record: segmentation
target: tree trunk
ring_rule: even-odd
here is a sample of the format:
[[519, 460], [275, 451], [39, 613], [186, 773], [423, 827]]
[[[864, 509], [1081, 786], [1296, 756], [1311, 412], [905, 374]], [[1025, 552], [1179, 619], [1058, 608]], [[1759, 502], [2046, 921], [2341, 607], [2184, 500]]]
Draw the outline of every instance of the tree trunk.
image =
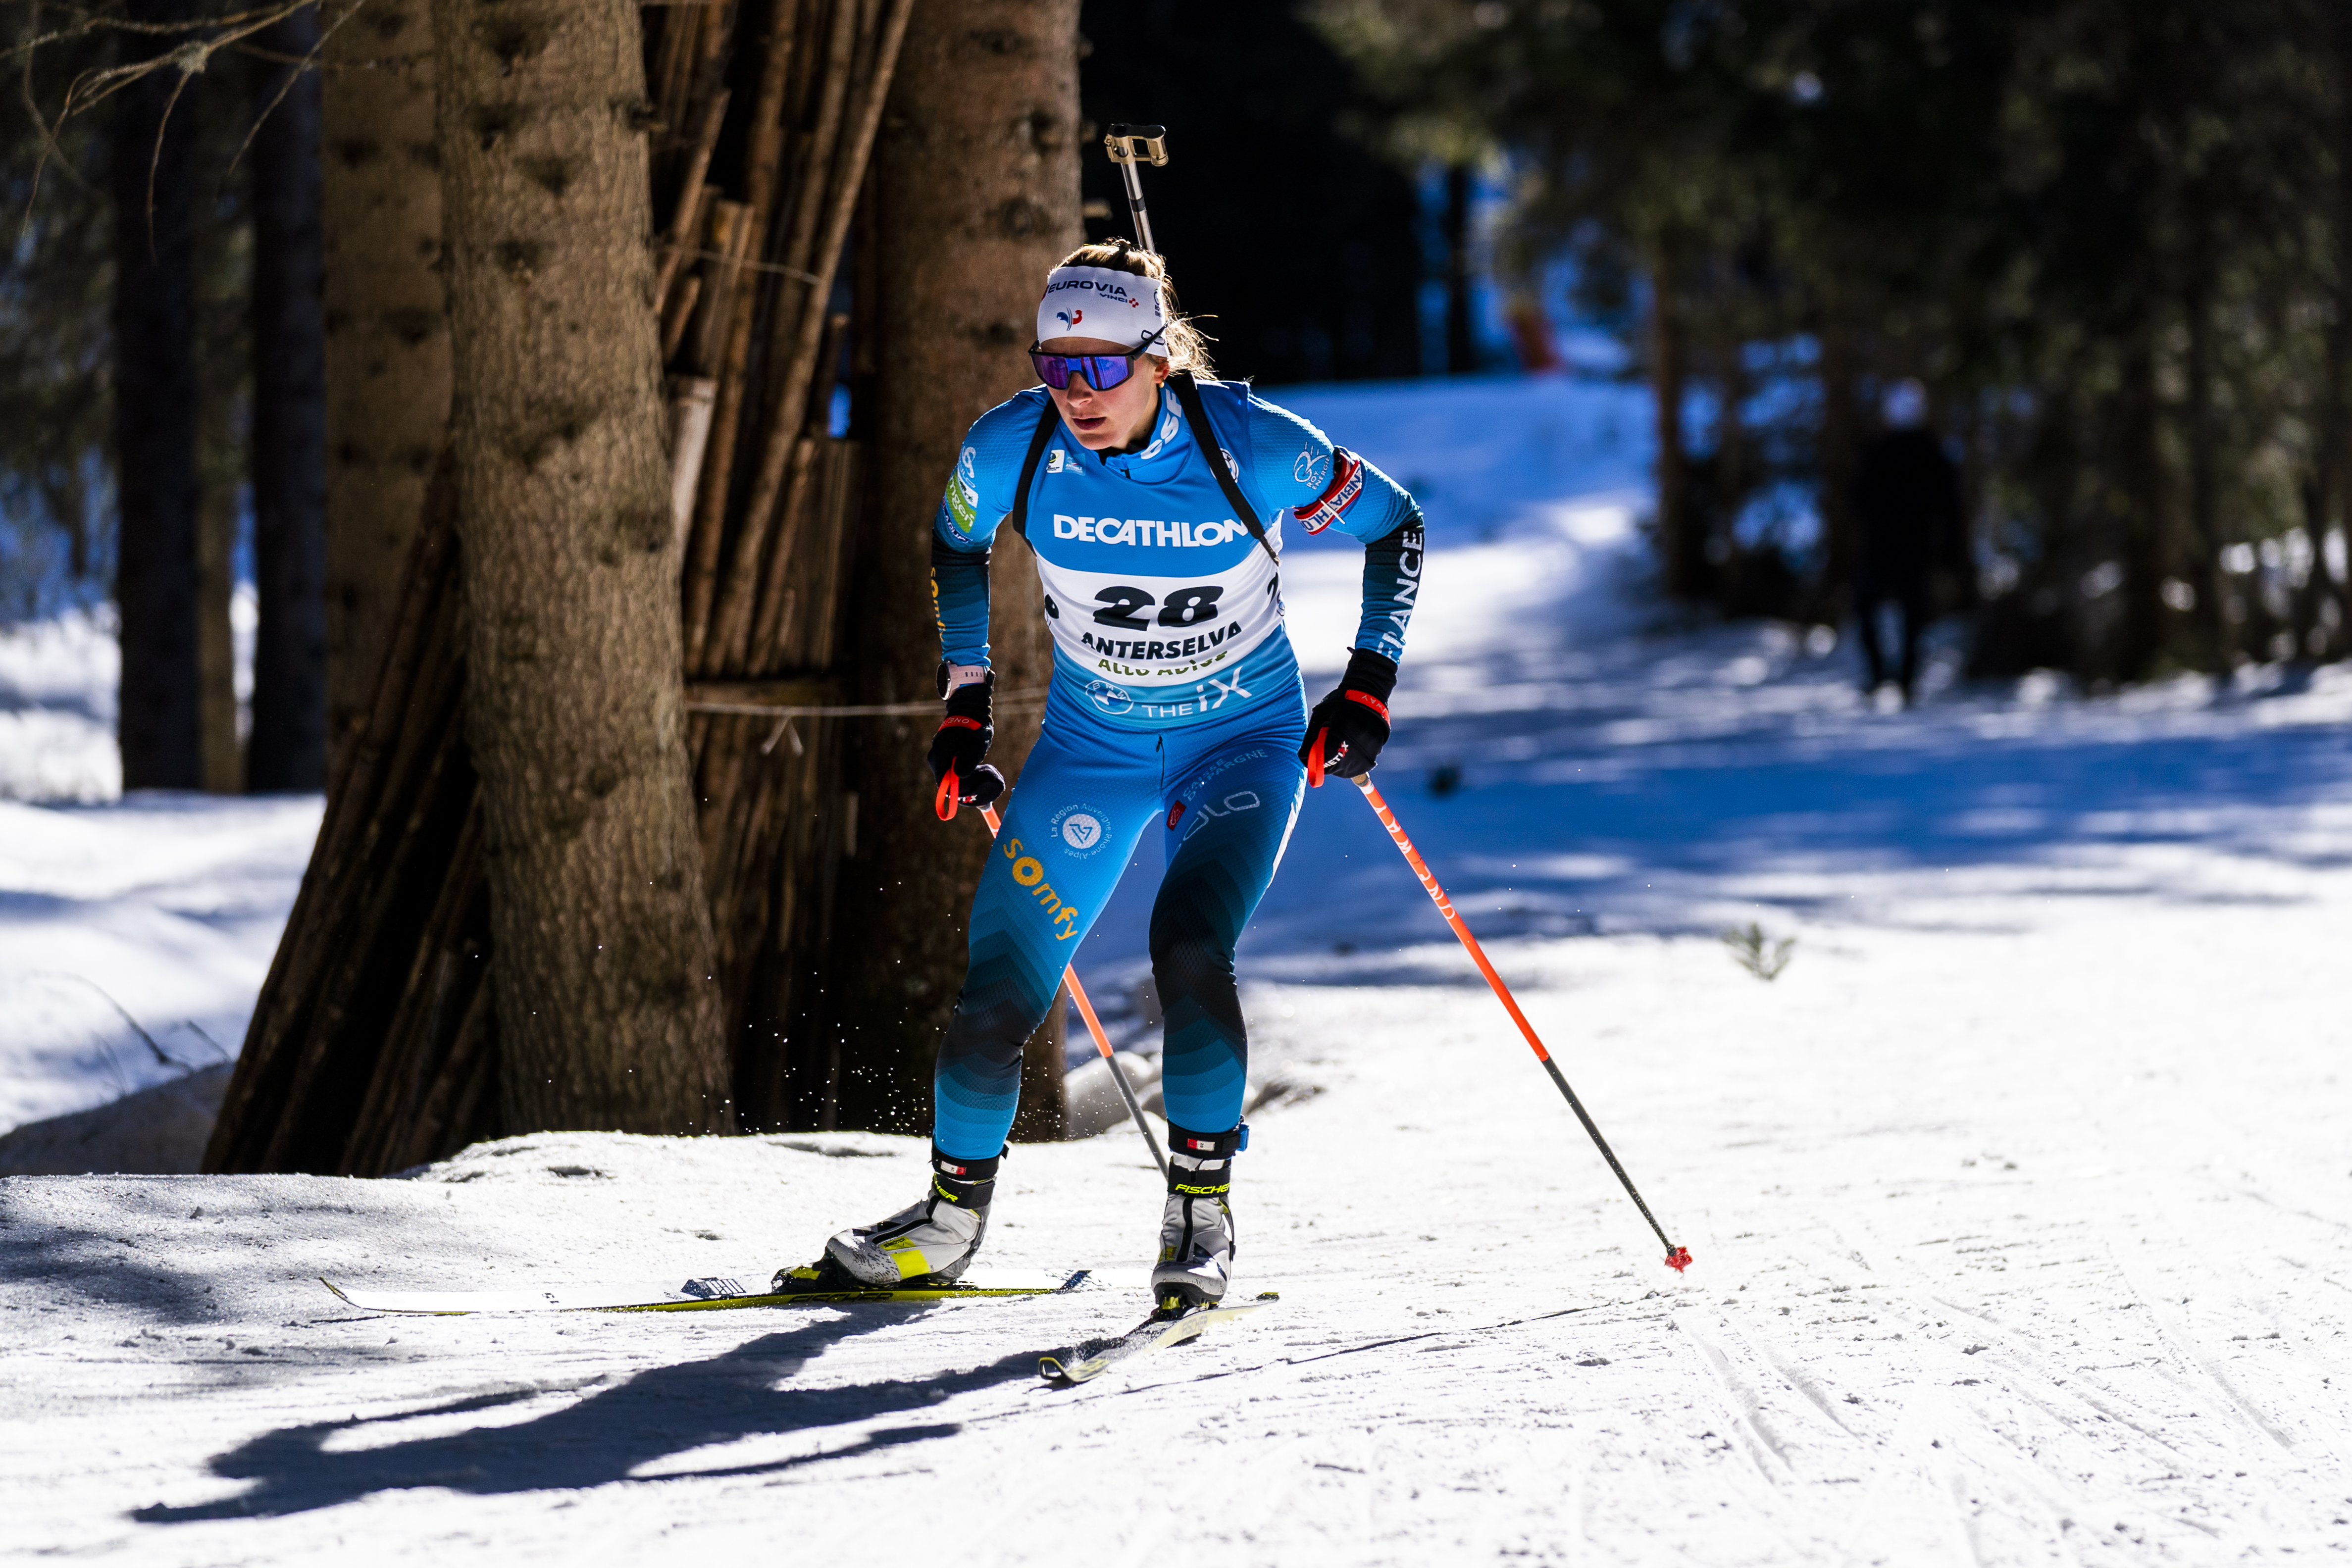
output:
[[2228, 624], [2223, 615], [2227, 578], [2222, 568], [2216, 434], [2214, 426], [2211, 303], [2210, 227], [2200, 227], [2191, 280], [2182, 303], [2188, 324], [2182, 434], [2187, 461], [2189, 531], [2199, 562], [2189, 580], [2195, 600], [2190, 612], [2197, 634], [2199, 662], [2214, 670], [2228, 669]]
[[2142, 679], [2151, 674], [2165, 643], [2164, 603], [2160, 592], [2167, 559], [2153, 324], [2143, 319], [2122, 344], [2121, 383], [2116, 401], [2120, 516], [2121, 611], [2116, 656], [2117, 674], [2126, 680]]
[[436, 0], [434, 25], [452, 361], [454, 474], [468, 630], [467, 725], [486, 829], [503, 1122], [512, 1131], [571, 1127], [661, 1133], [731, 1131], [734, 1121], [685, 738], [677, 577], [652, 274], [642, 39], [635, 0], [517, 5], [498, 0]]
[[[229, 794], [243, 791], [243, 761], [239, 736], [233, 604], [239, 475], [218, 472], [219, 458], [239, 455], [231, 423], [236, 401], [209, 391], [200, 402], [199, 437], [200, 465], [197, 596], [197, 658], [202, 759], [201, 788], [208, 793]], [[214, 380], [212, 366], [199, 356], [199, 384]]]
[[1442, 218], [1442, 233], [1446, 253], [1444, 336], [1448, 374], [1473, 374], [1479, 369], [1473, 308], [1473, 271], [1471, 262], [1471, 208], [1473, 171], [1465, 165], [1453, 165], [1445, 171], [1445, 203]]
[[1694, 600], [1704, 592], [1706, 569], [1690, 484], [1690, 470], [1683, 417], [1689, 366], [1689, 331], [1675, 288], [1672, 255], [1667, 251], [1654, 270], [1650, 332], [1650, 367], [1656, 418], [1657, 541], [1664, 586], [1671, 596]]
[[[918, 0], [877, 148], [878, 287], [875, 444], [890, 460], [877, 464], [856, 594], [858, 702], [902, 702], [933, 696], [938, 653], [929, 585], [930, 525], [966, 428], [982, 412], [1034, 381], [1021, 350], [1033, 339], [1034, 306], [1046, 270], [1080, 240], [1076, 0]], [[931, 779], [922, 758], [933, 720], [869, 720], [857, 729], [849, 782], [859, 804], [856, 853], [843, 864], [835, 930], [857, 934], [836, 948], [845, 1051], [841, 1124], [914, 1131], [929, 1127], [931, 1065], [964, 968], [966, 919], [988, 837], [972, 812], [944, 826], [930, 812]], [[994, 552], [991, 640], [1000, 694], [1044, 685], [1051, 668], [1039, 584], [1026, 545], [1006, 537]], [[1013, 776], [1035, 736], [1035, 709], [999, 713], [993, 758]]]
[[1955, 401], [1948, 415], [1952, 438], [1960, 449], [1958, 469], [1958, 498], [1957, 514], [1951, 519], [1942, 559], [1950, 575], [1952, 594], [1950, 609], [1973, 612], [1981, 602], [1976, 534], [1981, 498], [1986, 493], [1989, 444], [1985, 415], [1979, 399], [1965, 396]]
[[[254, 376], [252, 447], [254, 559], [258, 611], [245, 783], [255, 791], [312, 791], [323, 789], [326, 765], [327, 643], [325, 582], [325, 390], [321, 242], [320, 75], [316, 69], [298, 69], [289, 83], [282, 69], [265, 78], [264, 110], [254, 142]], [[277, 52], [300, 59], [317, 47], [320, 13], [309, 8], [282, 20], [263, 40]]]
[[[441, 196], [434, 135], [433, 31], [428, 0], [369, 0], [326, 37], [321, 107], [324, 179], [320, 212], [324, 280], [327, 736], [331, 760], [340, 759], [365, 720], [431, 475], [446, 435], [450, 373], [441, 264]], [[337, 0], [328, 23], [353, 10], [357, 0]]]
[[2336, 174], [2328, 211], [2328, 243], [2332, 250], [2334, 282], [2331, 316], [2325, 334], [2324, 382], [2317, 401], [2319, 473], [2324, 499], [2315, 537], [2315, 571], [2325, 574], [2329, 528], [2340, 528], [2347, 550], [2347, 575], [2332, 584], [2338, 604], [2337, 649], [2352, 648], [2352, 15], [2339, 6], [2328, 9], [2329, 72], [2335, 90], [2330, 134]]
[[1751, 392], [1738, 318], [1738, 285], [1727, 256], [1717, 259], [1713, 319], [1709, 323], [1710, 356], [1715, 362], [1716, 402], [1713, 447], [1706, 464], [1706, 506], [1689, 507], [1685, 558], [1696, 562], [1694, 592], [1712, 596], [1726, 612], [1755, 613], [1754, 606], [1738, 606], [1732, 602], [1743, 591], [1744, 564], [1738, 560], [1737, 522], [1753, 482], [1750, 441], [1743, 422]]
[[1820, 377], [1823, 400], [1819, 453], [1820, 474], [1817, 504], [1823, 528], [1824, 559], [1822, 590], [1823, 612], [1833, 622], [1843, 617], [1853, 585], [1857, 547], [1853, 495], [1860, 442], [1859, 375], [1853, 323], [1842, 287], [1832, 278], [1822, 287]]
[[[2352, 279], [2346, 277], [2352, 272], [2352, 191], [2348, 191], [2339, 211], [2336, 236], [2338, 277], [2333, 317], [2326, 330], [2323, 361], [2323, 383], [2317, 402], [2319, 434], [2313, 486], [2315, 503], [2312, 509], [2315, 559], [2315, 570], [2326, 582], [2326, 539], [2331, 528], [2342, 530], [2348, 551], [2352, 551]], [[2339, 599], [2338, 646], [2352, 634], [2352, 560], [2343, 580], [2329, 584]], [[2346, 183], [2352, 186], [2352, 171], [2347, 171]]]
[[[199, 638], [201, 488], [198, 469], [194, 157], [197, 78], [168, 68], [151, 71], [118, 95], [111, 150], [111, 186], [117, 263], [113, 311], [116, 471], [120, 523], [117, 600], [121, 655], [119, 718], [123, 788], [201, 789], [205, 782]], [[124, 12], [132, 23], [165, 24], [188, 18], [186, 0], [132, 0]], [[152, 35], [126, 34], [121, 50], [127, 64], [153, 54]]]

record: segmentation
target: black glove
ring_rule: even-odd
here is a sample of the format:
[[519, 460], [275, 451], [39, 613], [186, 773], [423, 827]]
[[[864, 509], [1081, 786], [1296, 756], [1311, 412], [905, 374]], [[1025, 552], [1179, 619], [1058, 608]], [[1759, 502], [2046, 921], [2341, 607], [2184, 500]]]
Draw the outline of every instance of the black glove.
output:
[[1370, 650], [1354, 649], [1342, 683], [1313, 708], [1298, 756], [1309, 769], [1310, 782], [1319, 787], [1322, 774], [1351, 779], [1370, 773], [1391, 732], [1387, 702], [1395, 684], [1398, 669], [1396, 663]]
[[[929, 746], [927, 760], [940, 788], [934, 804], [941, 820], [951, 820], [959, 804], [988, 805], [1004, 794], [1007, 787], [1002, 773], [983, 760], [992, 741], [992, 705], [993, 671], [976, 682], [967, 682], [946, 697], [946, 714]], [[949, 679], [949, 665], [942, 662], [938, 676], [943, 695]]]

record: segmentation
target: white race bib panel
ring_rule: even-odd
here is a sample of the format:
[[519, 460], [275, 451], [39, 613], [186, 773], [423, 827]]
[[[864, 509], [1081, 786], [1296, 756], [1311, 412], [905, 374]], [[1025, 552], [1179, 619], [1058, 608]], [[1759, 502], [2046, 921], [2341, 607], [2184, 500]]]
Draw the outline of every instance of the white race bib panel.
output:
[[[1051, 634], [1063, 659], [1092, 676], [1123, 686], [1156, 687], [1196, 684], [1230, 670], [1282, 628], [1282, 608], [1276, 564], [1238, 519], [1121, 517], [1040, 508], [1028, 530], [1037, 552]], [[1083, 488], [1083, 476], [1076, 484], [1043, 486], [1048, 498], [1059, 502], [1066, 490]], [[1276, 518], [1268, 538], [1280, 549], [1280, 521]]]
[[[1141, 452], [1104, 461], [1058, 428], [1040, 463], [1024, 532], [1036, 555], [1060, 684], [1096, 716], [1123, 727], [1155, 727], [1233, 712], [1297, 680], [1284, 628], [1276, 561], [1238, 518], [1209, 464], [1225, 455], [1203, 455], [1171, 397], [1164, 397], [1158, 423]], [[1279, 550], [1286, 510], [1265, 519], [1270, 545]]]

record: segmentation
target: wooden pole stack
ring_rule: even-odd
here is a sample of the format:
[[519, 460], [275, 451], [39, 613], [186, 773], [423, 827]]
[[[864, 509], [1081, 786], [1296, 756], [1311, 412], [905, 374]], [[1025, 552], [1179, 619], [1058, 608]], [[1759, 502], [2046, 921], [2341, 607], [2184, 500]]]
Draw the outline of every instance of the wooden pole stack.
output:
[[[855, 828], [855, 800], [841, 792], [839, 715], [842, 685], [834, 669], [860, 494], [860, 450], [833, 433], [834, 390], [855, 309], [835, 286], [913, 0], [742, 0], [647, 8], [647, 88], [659, 113], [651, 171], [656, 214], [667, 214], [655, 258], [655, 302], [671, 392], [674, 518], [682, 545], [683, 644], [700, 830], [737, 1066], [737, 1116], [745, 1128], [833, 1125], [839, 1054], [807, 1040], [808, 993], [825, 959], [835, 865]], [[418, 541], [365, 735], [331, 785], [328, 814], [206, 1156], [208, 1170], [381, 1174], [426, 1161], [499, 1132], [497, 1043], [478, 812], [462, 732], [463, 633], [456, 521], [439, 503]]]
[[432, 486], [366, 726], [330, 780], [329, 805], [298, 899], [266, 982], [206, 1155], [207, 1170], [376, 1174], [415, 1164], [496, 1131], [496, 1056], [488, 975], [488, 910], [474, 775], [462, 734], [465, 626], [446, 477]]
[[737, 1110], [745, 1126], [832, 1125], [831, 1059], [812, 1064], [802, 1028], [807, 982], [824, 964], [834, 876], [854, 807], [840, 794], [840, 717], [712, 710], [838, 706], [836, 632], [859, 497], [857, 447], [831, 434], [833, 399], [850, 317], [835, 286], [912, 0], [773, 0], [743, 158], [744, 229], [761, 237], [753, 254], [735, 262], [715, 243], [700, 246], [698, 301], [710, 324], [683, 334], [705, 357], [677, 371], [714, 380], [712, 423], [688, 530], [683, 571], [684, 652], [705, 861], [730, 1030], [738, 1043]]

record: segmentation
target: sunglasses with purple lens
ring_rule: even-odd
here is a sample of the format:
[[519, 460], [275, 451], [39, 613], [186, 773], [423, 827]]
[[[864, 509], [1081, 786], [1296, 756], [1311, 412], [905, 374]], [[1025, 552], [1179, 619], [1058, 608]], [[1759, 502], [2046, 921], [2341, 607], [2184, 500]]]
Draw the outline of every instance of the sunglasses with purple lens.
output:
[[1073, 374], [1081, 375], [1096, 392], [1106, 392], [1125, 382], [1133, 374], [1135, 359], [1150, 351], [1160, 333], [1157, 331], [1134, 350], [1116, 354], [1061, 355], [1044, 353], [1034, 347], [1028, 352], [1037, 374], [1045, 386], [1055, 390], [1066, 390]]

